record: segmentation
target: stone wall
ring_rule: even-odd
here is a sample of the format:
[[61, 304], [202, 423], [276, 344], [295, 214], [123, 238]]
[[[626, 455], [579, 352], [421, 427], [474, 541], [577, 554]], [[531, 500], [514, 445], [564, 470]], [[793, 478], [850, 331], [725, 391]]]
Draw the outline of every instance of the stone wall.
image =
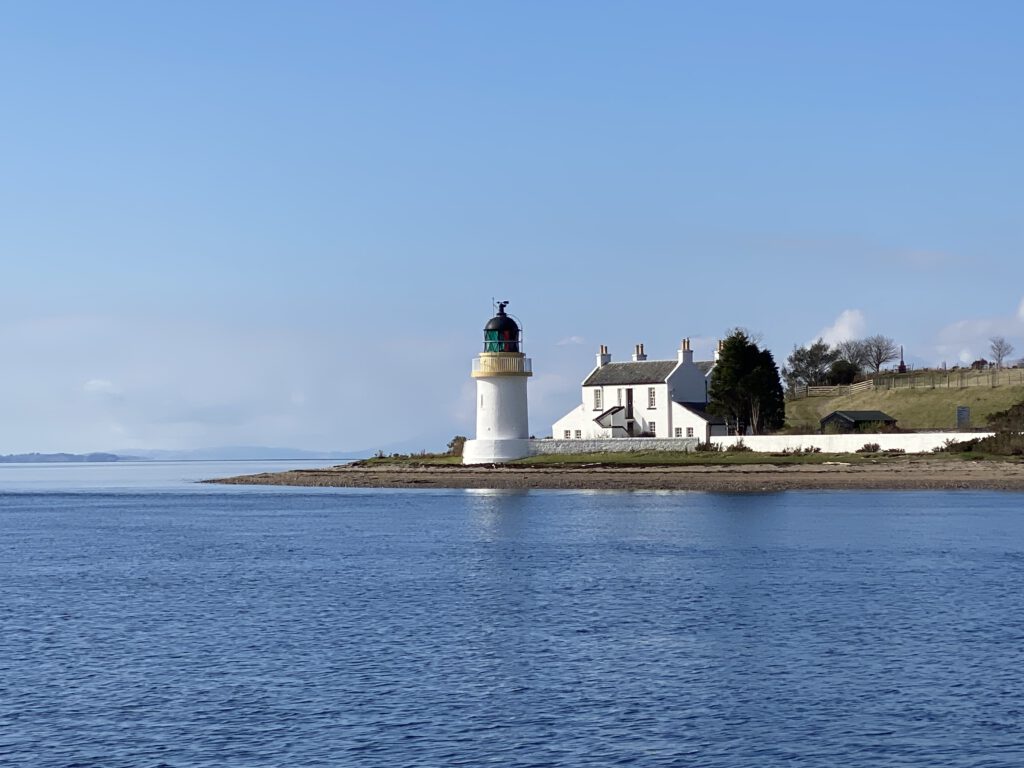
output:
[[695, 438], [615, 438], [613, 439], [559, 439], [531, 440], [529, 446], [531, 455], [558, 455], [609, 452], [664, 451], [693, 451], [699, 441]]
[[[934, 448], [943, 446], [947, 440], [965, 441], [977, 437], [988, 437], [991, 433], [928, 432], [924, 433], [769, 435], [771, 436], [712, 437], [711, 442], [725, 448], [742, 440], [746, 446], [756, 452], [773, 453], [818, 447], [825, 453], [853, 453], [868, 443], [877, 443], [881, 450], [902, 450], [908, 453], [931, 453]], [[558, 455], [609, 452], [662, 451], [693, 451], [698, 443], [697, 438], [616, 438], [612, 439], [563, 439], [529, 440], [529, 455]]]

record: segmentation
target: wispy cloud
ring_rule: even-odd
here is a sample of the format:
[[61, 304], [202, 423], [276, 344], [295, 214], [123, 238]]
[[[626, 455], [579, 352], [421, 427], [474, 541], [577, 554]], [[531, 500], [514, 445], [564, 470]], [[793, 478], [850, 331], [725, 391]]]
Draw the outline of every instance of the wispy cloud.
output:
[[889, 255], [896, 260], [916, 269], [931, 269], [951, 264], [958, 260], [954, 255], [944, 251], [923, 249], [913, 249], [892, 251]]
[[990, 339], [995, 336], [1003, 336], [1017, 347], [1018, 355], [1024, 345], [1024, 300], [1023, 297], [1015, 313], [988, 317], [963, 319], [947, 325], [938, 333], [935, 348], [945, 360], [969, 363], [979, 358], [990, 356]]
[[82, 388], [85, 393], [92, 395], [114, 397], [118, 397], [122, 395], [121, 389], [107, 379], [101, 379], [97, 378], [86, 381]]
[[858, 309], [846, 309], [841, 312], [832, 324], [822, 329], [811, 343], [819, 338], [823, 339], [827, 344], [832, 345], [840, 342], [860, 338], [865, 334], [866, 322], [863, 312]]
[[559, 340], [556, 344], [557, 346], [576, 345], [581, 345], [585, 343], [585, 339], [582, 337], [577, 335], [573, 335]]

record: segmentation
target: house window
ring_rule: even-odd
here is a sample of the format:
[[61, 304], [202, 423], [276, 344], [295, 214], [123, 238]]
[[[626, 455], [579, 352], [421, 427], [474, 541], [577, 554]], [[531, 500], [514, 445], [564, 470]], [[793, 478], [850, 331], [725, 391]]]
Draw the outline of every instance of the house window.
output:
[[653, 410], [656, 406], [656, 388], [650, 387], [648, 390], [648, 408]]
[[564, 430], [564, 439], [570, 439], [571, 437], [571, 431], [569, 430]]
[[682, 432], [683, 432], [682, 428], [678, 427], [677, 427], [675, 428], [674, 429], [674, 435], [677, 439], [678, 438], [682, 437]]
[[595, 389], [593, 394], [594, 404], [594, 410], [602, 410], [602, 401], [603, 401], [601, 389]]
[[623, 395], [623, 391], [620, 387], [618, 390], [617, 388], [617, 404], [618, 406], [622, 406]]
[[582, 435], [581, 434], [581, 430], [575, 430], [575, 439], [581, 439]]
[[686, 436], [692, 438], [694, 435], [694, 428], [692, 427], [687, 427], [686, 430]]
[[648, 423], [649, 428], [649, 432], [652, 437], [656, 436], [656, 424], [653, 420]]

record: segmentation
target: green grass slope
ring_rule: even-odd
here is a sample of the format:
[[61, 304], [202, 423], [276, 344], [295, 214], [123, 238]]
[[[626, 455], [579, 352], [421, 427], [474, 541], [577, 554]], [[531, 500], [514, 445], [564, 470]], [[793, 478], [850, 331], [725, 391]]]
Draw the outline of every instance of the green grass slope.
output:
[[956, 388], [876, 390], [838, 397], [815, 397], [786, 401], [786, 427], [793, 431], [808, 432], [818, 430], [821, 417], [835, 410], [881, 410], [897, 419], [897, 426], [903, 429], [955, 429], [957, 405], [971, 407], [971, 423], [973, 427], [985, 428], [988, 415], [1005, 409], [1024, 400], [1024, 384], [992, 387], [973, 386], [960, 389]]

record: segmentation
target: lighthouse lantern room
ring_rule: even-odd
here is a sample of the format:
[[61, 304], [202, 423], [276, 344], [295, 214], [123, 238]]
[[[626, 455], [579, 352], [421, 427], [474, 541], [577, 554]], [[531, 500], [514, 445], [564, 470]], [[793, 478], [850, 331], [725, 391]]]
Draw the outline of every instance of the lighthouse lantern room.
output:
[[523, 352], [522, 332], [518, 323], [504, 311], [508, 301], [498, 302], [497, 312], [484, 327], [483, 349], [473, 361], [471, 376], [476, 380], [476, 439], [465, 442], [463, 453], [463, 464], [499, 463], [529, 455], [528, 428], [527, 381], [532, 374], [532, 362]]

